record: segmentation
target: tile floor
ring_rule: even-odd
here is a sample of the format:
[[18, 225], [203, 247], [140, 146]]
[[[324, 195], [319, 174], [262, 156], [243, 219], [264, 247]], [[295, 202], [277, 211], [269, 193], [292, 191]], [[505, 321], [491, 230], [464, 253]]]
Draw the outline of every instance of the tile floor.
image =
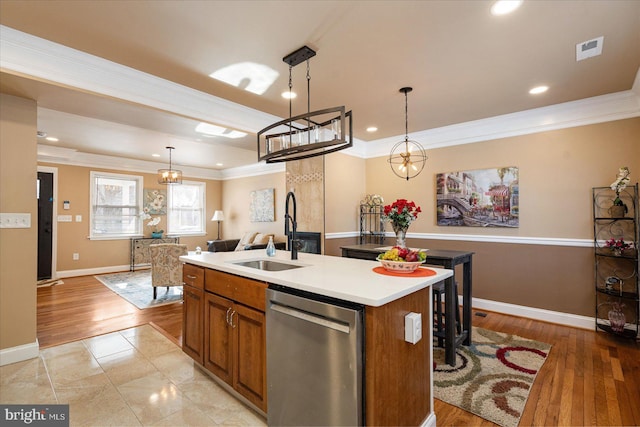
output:
[[0, 404], [36, 404], [57, 403], [70, 405], [70, 425], [78, 426], [266, 426], [265, 420], [220, 387], [174, 344], [149, 325], [146, 325], [41, 350], [39, 358], [0, 367]]

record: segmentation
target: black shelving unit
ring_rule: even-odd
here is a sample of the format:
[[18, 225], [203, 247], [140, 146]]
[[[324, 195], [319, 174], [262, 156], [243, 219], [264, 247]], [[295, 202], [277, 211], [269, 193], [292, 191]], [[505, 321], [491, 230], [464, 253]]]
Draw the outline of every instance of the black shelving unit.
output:
[[[620, 198], [626, 207], [625, 217], [614, 217], [611, 210], [616, 194], [610, 187], [596, 187], [592, 189], [593, 199], [594, 248], [595, 258], [596, 330], [600, 330], [628, 338], [638, 339], [640, 311], [639, 282], [638, 273], [639, 269], [638, 244], [639, 240], [638, 227], [638, 183], [628, 187], [620, 192]], [[616, 306], [621, 306], [625, 319], [624, 329], [613, 328], [608, 313]], [[606, 246], [606, 242], [612, 238], [616, 240], [622, 239], [633, 246], [620, 253]]]

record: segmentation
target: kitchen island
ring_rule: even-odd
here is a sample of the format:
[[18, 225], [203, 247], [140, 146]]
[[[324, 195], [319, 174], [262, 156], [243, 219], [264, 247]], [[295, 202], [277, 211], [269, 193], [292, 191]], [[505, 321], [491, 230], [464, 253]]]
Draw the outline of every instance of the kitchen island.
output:
[[[301, 253], [298, 260], [290, 260], [290, 252], [277, 251], [275, 257], [268, 259], [262, 250], [234, 252], [190, 254], [180, 258], [185, 263], [184, 322], [183, 348], [186, 353], [230, 386], [261, 412], [267, 413], [266, 347], [265, 326], [266, 288], [282, 288], [311, 295], [362, 305], [364, 314], [364, 341], [363, 422], [368, 425], [434, 425], [432, 388], [431, 295], [430, 286], [451, 276], [451, 270], [432, 268], [432, 275], [424, 277], [394, 276], [382, 275], [372, 270], [380, 264], [370, 261]], [[413, 344], [405, 340], [405, 316], [410, 313], [419, 313], [424, 323], [422, 339]], [[278, 263], [300, 267], [276, 271], [269, 271], [238, 264], [267, 259]]]

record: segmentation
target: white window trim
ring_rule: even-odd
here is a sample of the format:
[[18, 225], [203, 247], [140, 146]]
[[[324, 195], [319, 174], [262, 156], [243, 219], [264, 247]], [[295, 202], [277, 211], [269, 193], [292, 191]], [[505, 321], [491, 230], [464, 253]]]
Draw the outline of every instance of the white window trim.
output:
[[111, 177], [119, 179], [125, 179], [134, 180], [138, 183], [136, 188], [137, 196], [137, 204], [141, 213], [143, 206], [143, 196], [144, 180], [142, 176], [137, 175], [121, 174], [106, 172], [90, 171], [90, 194], [89, 227], [89, 240], [124, 240], [143, 236], [142, 218], [139, 221], [137, 233], [133, 234], [127, 234], [113, 235], [106, 236], [93, 234], [93, 220], [94, 204], [93, 206], [94, 197], [95, 181], [96, 177]]
[[172, 195], [171, 191], [167, 191], [167, 235], [176, 236], [207, 236], [206, 227], [206, 182], [198, 181], [191, 181], [183, 180], [182, 184], [201, 186], [202, 219], [201, 226], [202, 231], [190, 232], [176, 232], [171, 230], [171, 219], [172, 200], [171, 202]]

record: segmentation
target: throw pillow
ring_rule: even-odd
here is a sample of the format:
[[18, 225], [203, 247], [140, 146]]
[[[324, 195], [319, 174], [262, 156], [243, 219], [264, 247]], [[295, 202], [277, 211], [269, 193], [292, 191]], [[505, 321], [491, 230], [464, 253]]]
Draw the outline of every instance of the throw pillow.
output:
[[246, 232], [240, 240], [238, 244], [235, 249], [235, 251], [240, 251], [245, 250], [246, 246], [251, 244], [255, 237], [258, 233], [256, 232]]
[[266, 234], [258, 233], [254, 238], [252, 245], [263, 245], [268, 243], [269, 242], [269, 238], [275, 236], [272, 234]]

